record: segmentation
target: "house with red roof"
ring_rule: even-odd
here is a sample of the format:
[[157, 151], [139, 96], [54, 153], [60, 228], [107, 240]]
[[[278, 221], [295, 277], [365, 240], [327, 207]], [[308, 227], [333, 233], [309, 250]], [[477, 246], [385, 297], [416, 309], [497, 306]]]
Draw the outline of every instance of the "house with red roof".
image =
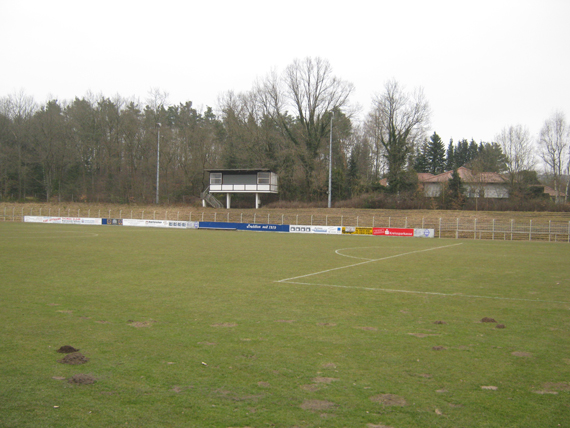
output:
[[[500, 174], [491, 172], [484, 172], [478, 173], [465, 167], [461, 167], [457, 170], [465, 188], [465, 196], [472, 198], [476, 198], [480, 197], [487, 198], [499, 198], [501, 199], [509, 197], [509, 189], [507, 179]], [[452, 177], [453, 171], [447, 171], [438, 175], [434, 175], [427, 173], [418, 173], [419, 184], [423, 187], [424, 195], [428, 197], [436, 197], [440, 196]]]

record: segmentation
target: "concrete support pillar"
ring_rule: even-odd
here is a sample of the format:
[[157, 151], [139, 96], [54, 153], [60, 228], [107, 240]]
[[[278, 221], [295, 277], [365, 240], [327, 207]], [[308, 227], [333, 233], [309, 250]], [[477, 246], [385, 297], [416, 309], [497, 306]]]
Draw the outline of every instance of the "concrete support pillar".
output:
[[205, 209], [206, 205], [206, 201], [205, 198], [203, 199], [202, 200], [202, 205]]
[[226, 203], [227, 209], [230, 209], [231, 207], [231, 195], [232, 194], [228, 193], [226, 195]]
[[259, 208], [260, 202], [259, 193], [256, 193], [255, 196], [255, 208], [257, 209]]

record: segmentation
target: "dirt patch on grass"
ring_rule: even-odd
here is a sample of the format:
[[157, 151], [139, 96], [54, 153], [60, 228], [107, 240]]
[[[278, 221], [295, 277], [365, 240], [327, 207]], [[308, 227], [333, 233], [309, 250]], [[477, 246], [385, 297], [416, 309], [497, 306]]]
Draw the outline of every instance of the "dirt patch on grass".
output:
[[332, 363], [325, 363], [321, 366], [324, 368], [329, 369], [335, 369], [337, 368], [336, 364]]
[[369, 423], [365, 426], [368, 428], [395, 428], [391, 426], [388, 426], [380, 424], [375, 424]]
[[306, 400], [299, 406], [304, 410], [316, 411], [321, 410], [328, 410], [336, 408], [336, 404], [332, 402], [325, 400]]
[[316, 324], [319, 326], [330, 326], [332, 327], [338, 325], [335, 323], [321, 322]]
[[482, 318], [480, 322], [483, 323], [496, 323], [498, 322], [494, 319], [489, 317], [486, 317]]
[[232, 328], [235, 327], [239, 324], [235, 323], [231, 323], [227, 322], [228, 323], [220, 323], [212, 324], [211, 327]]
[[435, 334], [417, 333], [406, 333], [409, 335], [420, 338], [423, 338], [431, 336], [441, 336], [441, 334]]
[[439, 320], [437, 321], [435, 321], [434, 324], [447, 324], [446, 322]]
[[74, 352], [74, 353], [67, 354], [63, 359], [58, 360], [58, 362], [63, 364], [78, 365], [87, 363], [90, 360], [82, 354], [78, 352]]
[[55, 352], [68, 354], [71, 353], [77, 352], [80, 350], [68, 345], [63, 345], [65, 346], [62, 346]]
[[145, 321], [139, 322], [141, 321], [135, 321], [129, 320], [128, 322], [130, 326], [137, 328], [147, 328], [152, 326], [152, 325], [157, 322], [154, 320]]
[[73, 376], [67, 381], [70, 383], [80, 385], [85, 385], [92, 384], [96, 382], [96, 378], [88, 374], [77, 374]]
[[497, 324], [495, 328], [499, 329], [503, 329], [506, 328], [504, 324]]
[[110, 324], [110, 322], [108, 321], [98, 320], [96, 321], [95, 322], [95, 323], [102, 324]]
[[446, 350], [447, 348], [443, 346], [436, 346], [432, 347], [432, 350], [438, 351], [442, 350]]
[[317, 377], [311, 380], [316, 383], [322, 383], [329, 384], [335, 381], [339, 381], [341, 379], [329, 377]]
[[512, 352], [511, 355], [519, 357], [524, 357], [529, 358], [533, 356], [532, 353], [521, 351], [514, 351], [516, 352]]
[[397, 395], [391, 394], [382, 394], [370, 397], [370, 401], [377, 402], [386, 406], [406, 406], [407, 404], [406, 400], [402, 397]]
[[316, 384], [305, 384], [307, 385], [302, 385], [301, 384], [300, 389], [310, 392], [315, 392], [319, 390], [321, 388], [320, 385]]
[[498, 390], [498, 387], [496, 386], [481, 386], [481, 389], [486, 390], [494, 390], [492, 391]]

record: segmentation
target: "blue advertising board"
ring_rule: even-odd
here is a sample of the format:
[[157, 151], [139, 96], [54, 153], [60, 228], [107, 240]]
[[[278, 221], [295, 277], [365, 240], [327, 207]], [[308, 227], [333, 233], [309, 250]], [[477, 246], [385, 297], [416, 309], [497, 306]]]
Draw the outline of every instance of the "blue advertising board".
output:
[[199, 229], [210, 229], [233, 230], [263, 231], [268, 232], [289, 232], [289, 225], [264, 224], [242, 223], [209, 222], [199, 222]]

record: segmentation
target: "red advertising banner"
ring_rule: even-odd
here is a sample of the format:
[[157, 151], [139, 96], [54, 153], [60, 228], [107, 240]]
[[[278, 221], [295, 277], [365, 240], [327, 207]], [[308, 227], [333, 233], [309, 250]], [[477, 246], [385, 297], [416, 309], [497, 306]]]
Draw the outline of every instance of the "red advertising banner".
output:
[[373, 235], [386, 236], [406, 236], [413, 237], [414, 235], [414, 229], [400, 228], [373, 228]]

